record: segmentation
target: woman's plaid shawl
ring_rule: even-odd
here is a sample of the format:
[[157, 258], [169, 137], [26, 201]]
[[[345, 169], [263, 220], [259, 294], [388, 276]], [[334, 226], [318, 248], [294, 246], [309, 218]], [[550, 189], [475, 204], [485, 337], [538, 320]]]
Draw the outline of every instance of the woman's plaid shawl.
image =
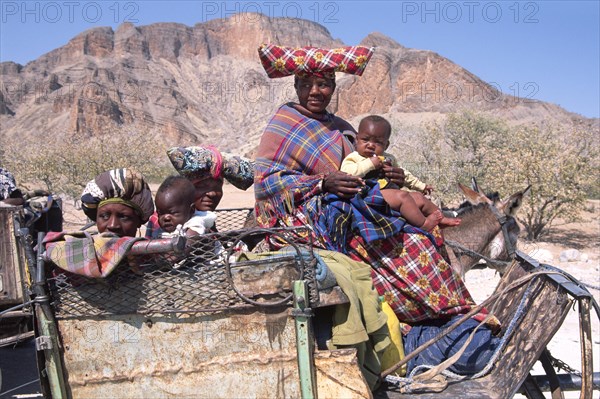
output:
[[337, 128], [340, 124], [332, 115], [325, 121], [318, 121], [304, 116], [288, 105], [283, 105], [270, 121], [262, 137], [257, 154], [255, 176], [255, 191], [257, 203], [257, 220], [261, 226], [288, 225], [308, 225], [312, 227], [318, 243], [326, 249], [340, 249], [352, 258], [371, 265], [374, 284], [380, 295], [384, 296], [401, 321], [409, 323], [446, 317], [467, 312], [474, 303], [463, 282], [438, 252], [433, 240], [419, 230], [403, 223], [385, 204], [377, 186], [371, 188], [368, 198], [355, 198], [350, 201], [343, 201], [333, 195], [322, 195], [319, 183], [325, 174], [339, 169], [342, 159], [353, 150], [351, 144]]

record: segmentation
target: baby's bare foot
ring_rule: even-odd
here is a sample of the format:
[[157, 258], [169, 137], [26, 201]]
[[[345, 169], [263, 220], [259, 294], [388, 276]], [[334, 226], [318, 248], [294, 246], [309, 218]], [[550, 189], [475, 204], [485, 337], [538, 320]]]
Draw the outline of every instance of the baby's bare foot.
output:
[[461, 221], [461, 219], [460, 218], [442, 217], [442, 218], [439, 222], [440, 228], [452, 227], [460, 225]]
[[420, 228], [426, 231], [430, 231], [444, 219], [444, 217], [441, 211], [442, 210], [438, 210], [427, 216], [425, 221], [421, 227]]

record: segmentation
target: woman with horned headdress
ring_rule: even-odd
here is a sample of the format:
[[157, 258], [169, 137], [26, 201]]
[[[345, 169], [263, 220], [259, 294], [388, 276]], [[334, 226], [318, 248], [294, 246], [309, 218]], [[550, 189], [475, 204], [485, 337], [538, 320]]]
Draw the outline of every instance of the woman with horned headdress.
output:
[[[265, 44], [258, 49], [261, 62], [270, 79], [294, 75], [294, 87], [299, 101], [283, 104], [269, 121], [261, 139], [257, 153], [255, 171], [255, 188], [257, 219], [262, 226], [287, 225], [309, 225], [316, 243], [323, 248], [344, 253], [353, 259], [369, 264], [375, 288], [409, 330], [421, 331], [417, 327], [432, 324], [441, 327], [470, 311], [475, 304], [461, 279], [438, 251], [443, 240], [437, 228], [430, 234], [408, 224], [386, 204], [377, 184], [368, 186], [368, 195], [357, 195], [365, 184], [360, 178], [339, 171], [343, 158], [352, 152], [355, 131], [350, 124], [326, 110], [336, 89], [335, 72], [342, 72], [361, 76], [375, 49], [359, 46], [335, 49], [291, 48]], [[490, 332], [500, 327], [493, 316], [478, 332], [479, 336], [468, 351], [470, 358], [463, 356], [449, 369], [454, 372], [472, 374], [482, 368], [495, 345]], [[401, 186], [405, 177], [401, 168], [386, 166], [383, 171], [387, 179]], [[427, 358], [429, 350], [408, 363], [409, 368], [435, 360]], [[472, 329], [488, 315], [483, 310], [465, 325]], [[481, 351], [474, 354], [472, 348]], [[413, 341], [421, 342], [417, 336]]]

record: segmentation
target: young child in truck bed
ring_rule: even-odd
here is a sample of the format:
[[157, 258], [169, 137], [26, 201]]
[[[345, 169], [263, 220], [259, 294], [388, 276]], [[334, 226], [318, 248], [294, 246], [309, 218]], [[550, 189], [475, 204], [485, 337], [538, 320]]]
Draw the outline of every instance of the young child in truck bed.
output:
[[208, 231], [214, 226], [216, 219], [216, 213], [209, 210], [198, 210], [195, 204], [196, 190], [193, 183], [188, 179], [179, 175], [174, 175], [166, 178], [160, 186], [156, 194], [155, 201], [157, 211], [158, 221], [161, 231], [161, 238], [172, 237], [176, 235], [184, 235], [188, 237], [203, 234]]

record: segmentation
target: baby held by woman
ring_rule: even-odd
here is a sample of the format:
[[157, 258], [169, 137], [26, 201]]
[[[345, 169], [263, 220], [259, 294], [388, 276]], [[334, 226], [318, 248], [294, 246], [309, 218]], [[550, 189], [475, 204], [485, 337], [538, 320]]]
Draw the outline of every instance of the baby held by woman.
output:
[[445, 217], [440, 209], [422, 194], [431, 192], [433, 187], [424, 183], [405, 170], [405, 187], [419, 191], [409, 191], [401, 189], [380, 176], [382, 168], [386, 165], [395, 166], [395, 159], [392, 155], [385, 152], [389, 145], [389, 140], [391, 133], [391, 124], [385, 119], [376, 115], [370, 115], [361, 120], [356, 138], [356, 151], [347, 156], [341, 164], [340, 170], [349, 174], [367, 179], [377, 179], [384, 199], [391, 208], [400, 212], [403, 218], [407, 220], [410, 224], [430, 232], [437, 224], [441, 227], [448, 227], [460, 224], [460, 219]]

